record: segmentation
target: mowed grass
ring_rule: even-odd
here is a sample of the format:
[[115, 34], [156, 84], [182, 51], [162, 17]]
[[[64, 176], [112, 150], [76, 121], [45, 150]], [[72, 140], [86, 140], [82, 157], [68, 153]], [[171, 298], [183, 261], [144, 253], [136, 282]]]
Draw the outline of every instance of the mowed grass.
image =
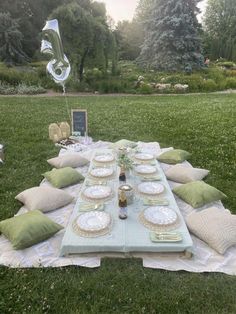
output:
[[[0, 267], [0, 313], [203, 313], [236, 313], [236, 278], [221, 274], [192, 274], [184, 272], [171, 272], [159, 270], [143, 269], [141, 260], [125, 259], [105, 259], [99, 269], [85, 269], [77, 267], [70, 267], [58, 269], [37, 269], [17, 270]], [[72, 97], [68, 99], [68, 108], [88, 109], [89, 133], [96, 140], [114, 141], [124, 138], [136, 141], [159, 141], [162, 147], [172, 146], [187, 150], [192, 153], [191, 162], [194, 166], [208, 168], [211, 172], [206, 181], [224, 192], [229, 197], [224, 202], [225, 207], [236, 213], [236, 198], [235, 194], [236, 184], [236, 95], [229, 94], [225, 95], [209, 95], [126, 97]], [[6, 150], [6, 163], [0, 167], [0, 220], [10, 217], [18, 211], [20, 204], [14, 200], [15, 195], [24, 189], [39, 185], [42, 178], [41, 174], [50, 168], [45, 161], [59, 152], [48, 139], [48, 124], [68, 120], [68, 111], [63, 97], [52, 98], [40, 97], [1, 97], [0, 102], [0, 143], [4, 143]]]

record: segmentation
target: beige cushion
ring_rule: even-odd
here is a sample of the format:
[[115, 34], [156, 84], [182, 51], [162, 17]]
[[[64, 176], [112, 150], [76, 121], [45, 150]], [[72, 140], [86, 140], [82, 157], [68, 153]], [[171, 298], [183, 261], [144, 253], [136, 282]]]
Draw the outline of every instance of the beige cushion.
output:
[[205, 242], [212, 248], [220, 254], [224, 254], [227, 249], [232, 246], [236, 244], [236, 215], [231, 215], [229, 211], [223, 211], [217, 208], [212, 207], [201, 211], [202, 212], [195, 212], [186, 217], [186, 222], [188, 227], [191, 232], [199, 238]]
[[204, 169], [188, 167], [181, 165], [175, 165], [167, 170], [166, 175], [166, 176], [168, 179], [169, 180], [181, 183], [186, 183], [195, 181], [199, 181], [201, 180], [209, 174], [209, 171]]
[[48, 163], [52, 166], [56, 168], [72, 167], [73, 168], [82, 167], [88, 164], [89, 162], [89, 160], [88, 160], [77, 153], [70, 153], [72, 154], [67, 154], [57, 157], [47, 160]]
[[18, 200], [25, 205], [25, 207], [29, 210], [39, 210], [43, 212], [47, 212], [64, 206], [72, 202], [73, 198], [73, 197], [64, 191], [55, 188], [49, 187], [33, 187], [22, 192], [15, 197]]

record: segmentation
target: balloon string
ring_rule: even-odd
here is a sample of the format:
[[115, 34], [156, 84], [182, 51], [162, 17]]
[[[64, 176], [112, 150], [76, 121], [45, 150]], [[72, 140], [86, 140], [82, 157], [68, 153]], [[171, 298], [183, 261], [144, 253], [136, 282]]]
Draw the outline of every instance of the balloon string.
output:
[[71, 114], [69, 109], [68, 100], [66, 93], [66, 91], [65, 84], [62, 85], [63, 90], [63, 94], [65, 98], [66, 107], [70, 123], [71, 123]]

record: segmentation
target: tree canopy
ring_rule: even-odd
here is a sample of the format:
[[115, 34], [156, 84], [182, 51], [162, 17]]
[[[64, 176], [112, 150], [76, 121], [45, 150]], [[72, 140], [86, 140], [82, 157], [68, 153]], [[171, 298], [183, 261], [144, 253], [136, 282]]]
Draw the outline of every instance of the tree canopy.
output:
[[81, 82], [83, 79], [84, 69], [85, 65], [95, 66], [102, 70], [106, 70], [108, 66], [108, 59], [113, 57], [114, 42], [113, 35], [109, 29], [106, 20], [106, 12], [104, 4], [100, 3], [87, 1], [84, 0], [80, 5], [80, 1], [75, 1], [66, 5], [61, 6], [54, 10], [50, 16], [50, 18], [57, 18], [60, 24], [60, 28], [66, 53], [68, 56], [73, 66], [73, 73], [76, 78], [78, 73]]
[[0, 13], [0, 59], [6, 63], [7, 64], [17, 63], [21, 63], [27, 60], [27, 56], [25, 54], [22, 49], [22, 38], [23, 38], [22, 34], [19, 30], [19, 25], [17, 20], [11, 18], [10, 13]]
[[212, 59], [216, 59], [220, 57], [236, 61], [236, 0], [208, 0], [207, 6], [203, 22], [205, 31], [205, 35], [206, 51]]
[[144, 43], [142, 47], [141, 53], [138, 59], [138, 63], [142, 66], [159, 70], [176, 71], [181, 70], [190, 71], [193, 69], [200, 69], [203, 65], [203, 57], [201, 53], [201, 41], [199, 35], [200, 24], [198, 23], [196, 15], [198, 14], [197, 4], [200, 0], [154, 0], [147, 23]]

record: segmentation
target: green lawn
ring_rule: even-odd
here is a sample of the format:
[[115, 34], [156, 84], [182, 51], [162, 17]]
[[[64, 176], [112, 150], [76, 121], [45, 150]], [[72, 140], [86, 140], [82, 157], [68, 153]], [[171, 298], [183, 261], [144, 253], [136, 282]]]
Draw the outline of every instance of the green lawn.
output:
[[[107, 260], [102, 263], [102, 267], [96, 270], [92, 270], [75, 267], [70, 267], [59, 269], [40, 269], [16, 270], [0, 267], [0, 313], [182, 313], [236, 313], [236, 278], [220, 274], [191, 274], [184, 272], [170, 272], [143, 268], [140, 260]], [[236, 214], [236, 157], [236, 95], [214, 95], [143, 97], [76, 97], [68, 99], [70, 108], [84, 108], [88, 109], [90, 135], [95, 139], [115, 141], [121, 138], [146, 141], [159, 141], [162, 147], [172, 146], [190, 151], [192, 155], [190, 162], [195, 166], [208, 168], [211, 172], [206, 181], [221, 190], [229, 196], [224, 205]], [[28, 97], [12, 97], [6, 98], [0, 97], [0, 142], [6, 145], [6, 164], [0, 167], [0, 219], [5, 219], [16, 213], [20, 206], [13, 197], [22, 190], [39, 184], [42, 178], [40, 174], [49, 169], [45, 159], [55, 156], [58, 151], [48, 139], [48, 126], [51, 122], [68, 120], [64, 98]]]

